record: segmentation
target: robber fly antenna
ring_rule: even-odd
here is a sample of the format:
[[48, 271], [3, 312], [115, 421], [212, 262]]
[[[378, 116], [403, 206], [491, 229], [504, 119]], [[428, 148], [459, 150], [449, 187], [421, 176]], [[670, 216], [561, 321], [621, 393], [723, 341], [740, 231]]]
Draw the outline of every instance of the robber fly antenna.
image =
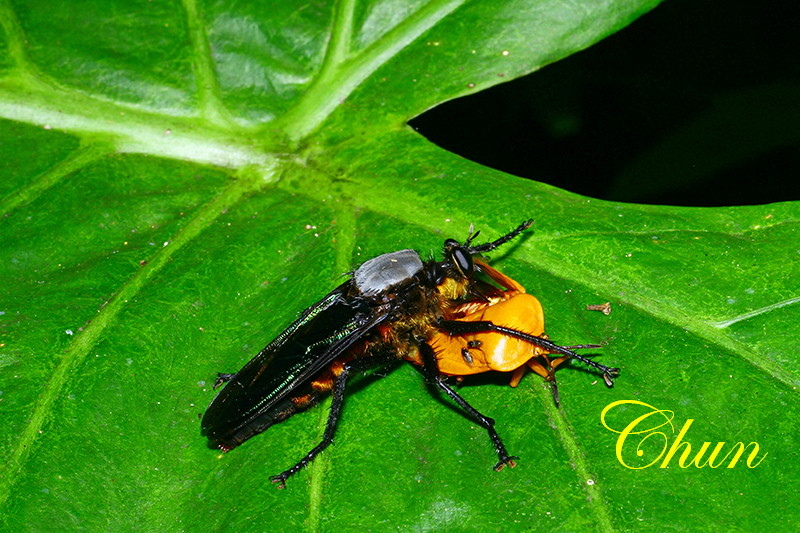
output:
[[469, 247], [472, 241], [479, 236], [480, 232], [481, 231], [474, 232], [474, 224], [471, 224], [468, 231], [468, 237], [465, 241], [463, 245], [464, 248], [468, 248], [469, 250]]
[[[468, 248], [469, 253], [474, 255], [475, 254], [491, 251], [514, 238], [530, 227], [533, 223], [532, 219], [525, 221], [512, 231], [494, 241], [480, 245]], [[469, 238], [464, 246], [468, 247], [472, 239], [478, 235], [478, 232]]]

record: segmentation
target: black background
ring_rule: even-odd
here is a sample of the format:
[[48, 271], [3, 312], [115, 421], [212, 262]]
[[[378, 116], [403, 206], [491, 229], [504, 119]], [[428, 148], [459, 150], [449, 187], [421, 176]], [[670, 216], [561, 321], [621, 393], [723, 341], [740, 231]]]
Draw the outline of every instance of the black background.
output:
[[596, 198], [639, 203], [706, 206], [745, 205], [800, 199], [800, 23], [794, 2], [668, 0], [626, 28], [583, 51], [532, 74], [467, 97], [443, 104], [410, 121], [412, 126], [436, 144], [484, 165]]

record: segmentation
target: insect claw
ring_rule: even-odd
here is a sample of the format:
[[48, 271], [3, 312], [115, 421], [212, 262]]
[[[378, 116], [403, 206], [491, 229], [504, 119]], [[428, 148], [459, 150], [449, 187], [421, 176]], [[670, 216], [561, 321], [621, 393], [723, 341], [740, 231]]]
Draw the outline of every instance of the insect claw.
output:
[[604, 381], [608, 387], [613, 387], [614, 383], [613, 382], [613, 377], [617, 377], [619, 374], [619, 368], [612, 368], [603, 373], [603, 377]]
[[502, 470], [506, 465], [510, 468], [516, 467], [516, 461], [514, 460], [519, 460], [519, 457], [515, 456], [509, 456], [501, 459], [494, 467], [494, 471], [498, 472]]
[[215, 390], [223, 384], [229, 382], [235, 375], [235, 373], [218, 373], [217, 377], [213, 384], [213, 390]]
[[276, 488], [279, 489], [285, 489], [286, 487], [286, 477], [282, 475], [278, 475], [270, 477], [270, 481], [273, 483], [277, 483], [278, 484]]

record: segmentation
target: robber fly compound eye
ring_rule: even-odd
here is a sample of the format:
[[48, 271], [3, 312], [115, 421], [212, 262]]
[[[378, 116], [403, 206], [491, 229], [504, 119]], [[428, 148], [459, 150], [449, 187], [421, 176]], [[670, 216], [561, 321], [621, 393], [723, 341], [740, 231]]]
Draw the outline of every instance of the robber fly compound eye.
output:
[[472, 257], [464, 248], [458, 247], [453, 249], [451, 255], [454, 266], [457, 268], [461, 275], [467, 278], [472, 278], [474, 271], [474, 266]]

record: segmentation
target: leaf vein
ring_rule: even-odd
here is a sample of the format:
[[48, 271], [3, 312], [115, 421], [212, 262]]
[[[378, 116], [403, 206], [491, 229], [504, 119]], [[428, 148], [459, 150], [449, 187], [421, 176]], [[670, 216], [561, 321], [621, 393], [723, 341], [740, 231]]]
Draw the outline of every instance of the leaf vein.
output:
[[26, 426], [22, 429], [8, 457], [7, 467], [0, 475], [0, 507], [8, 499], [13, 487], [34, 447], [35, 441], [45, 425], [62, 390], [72, 374], [86, 358], [106, 330], [115, 320], [125, 307], [147, 283], [169, 263], [174, 254], [195, 238], [222, 214], [263, 183], [253, 179], [241, 179], [228, 186], [222, 193], [202, 207], [198, 212], [169, 242], [169, 246], [160, 248], [147, 263], [124, 283], [118, 292], [99, 309], [97, 315], [69, 345], [38, 397]]

